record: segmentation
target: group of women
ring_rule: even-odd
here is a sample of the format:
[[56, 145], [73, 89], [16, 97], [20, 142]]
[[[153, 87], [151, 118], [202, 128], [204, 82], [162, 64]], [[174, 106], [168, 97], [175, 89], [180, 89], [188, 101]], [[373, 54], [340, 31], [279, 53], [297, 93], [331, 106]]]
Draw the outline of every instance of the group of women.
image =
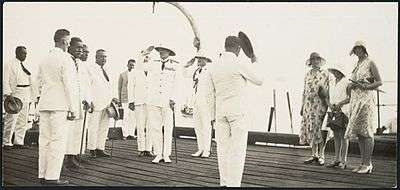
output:
[[374, 147], [374, 134], [373, 127], [377, 125], [376, 120], [376, 107], [374, 90], [378, 90], [378, 87], [382, 85], [381, 79], [377, 68], [374, 62], [369, 58], [366, 46], [362, 41], [357, 41], [350, 52], [350, 56], [356, 55], [358, 60], [348, 79], [346, 73], [340, 65], [332, 66], [326, 70], [321, 67], [326, 63], [325, 59], [315, 52], [312, 53], [306, 63], [311, 68], [306, 74], [304, 84], [304, 88], [301, 112], [302, 119], [300, 133], [300, 144], [309, 143], [312, 149], [311, 157], [304, 161], [305, 164], [316, 163], [323, 166], [325, 162], [324, 153], [325, 145], [327, 140], [328, 128], [332, 129], [335, 143], [335, 160], [325, 166], [330, 167], [337, 167], [343, 169], [348, 168], [347, 159], [347, 152], [349, 140], [357, 137], [361, 156], [361, 164], [351, 171], [362, 174], [371, 173], [373, 168], [371, 158]]

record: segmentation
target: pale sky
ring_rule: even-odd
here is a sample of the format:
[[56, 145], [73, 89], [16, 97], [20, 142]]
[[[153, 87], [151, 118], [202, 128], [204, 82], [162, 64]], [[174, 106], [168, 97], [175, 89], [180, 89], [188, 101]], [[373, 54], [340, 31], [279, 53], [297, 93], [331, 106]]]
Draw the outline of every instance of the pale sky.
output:
[[[381, 95], [381, 103], [390, 104], [397, 104], [397, 66], [398, 22], [397, 3], [193, 3], [181, 3], [193, 17], [199, 29], [203, 51], [215, 61], [217, 55], [222, 51], [225, 37], [229, 35], [236, 35], [240, 31], [245, 32], [252, 41], [255, 52], [265, 72], [264, 86], [252, 88], [249, 104], [252, 109], [250, 130], [265, 131], [268, 123], [269, 108], [273, 105], [272, 92], [276, 88], [277, 116], [277, 132], [290, 133], [289, 117], [286, 92], [290, 93], [295, 134], [299, 131], [301, 119], [299, 113], [304, 75], [306, 71], [305, 61], [313, 51], [317, 51], [327, 60], [327, 64], [345, 64], [350, 72], [357, 58], [349, 56], [349, 52], [356, 40], [363, 40], [366, 44], [370, 57], [376, 62], [383, 80], [388, 82], [381, 88], [388, 93]], [[114, 78], [118, 79], [118, 74], [126, 69], [127, 60], [136, 57], [140, 50], [148, 46], [161, 44], [171, 47], [177, 53], [176, 60], [185, 63], [196, 54], [192, 44], [193, 33], [187, 20], [175, 7], [165, 3], [156, 3], [155, 14], [152, 14], [152, 2], [112, 3], [48, 3], [6, 2], [3, 7], [3, 63], [15, 57], [14, 53], [16, 45], [25, 45], [28, 49], [27, 61], [33, 70], [53, 45], [52, 39], [55, 31], [60, 28], [71, 30], [72, 36], [79, 36], [89, 47], [90, 52], [88, 64], [94, 64], [94, 52], [100, 48], [107, 49], [109, 58], [106, 66]], [[181, 98], [178, 103], [183, 104], [190, 91], [190, 79], [181, 78]], [[395, 107], [382, 108], [382, 124], [397, 113]], [[115, 83], [115, 93], [117, 88]]]

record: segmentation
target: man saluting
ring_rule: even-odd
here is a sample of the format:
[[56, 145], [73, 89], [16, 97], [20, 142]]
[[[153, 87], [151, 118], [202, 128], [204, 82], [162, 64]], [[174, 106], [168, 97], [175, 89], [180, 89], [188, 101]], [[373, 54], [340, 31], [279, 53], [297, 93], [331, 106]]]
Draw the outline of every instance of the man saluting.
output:
[[[221, 55], [220, 59], [212, 68], [210, 72], [210, 77], [208, 81], [211, 85], [211, 89], [215, 94], [215, 114], [214, 116], [216, 124], [215, 128], [216, 132], [217, 150], [218, 164], [220, 176], [220, 186], [236, 187], [240, 187], [243, 172], [246, 153], [248, 131], [245, 119], [246, 115], [245, 106], [245, 91], [248, 81], [256, 85], [262, 85], [261, 77], [256, 75], [255, 70], [250, 63], [245, 63], [237, 58], [241, 49], [239, 38], [234, 36], [228, 36], [225, 41], [225, 52]], [[254, 55], [251, 59], [252, 62], [257, 61]]]

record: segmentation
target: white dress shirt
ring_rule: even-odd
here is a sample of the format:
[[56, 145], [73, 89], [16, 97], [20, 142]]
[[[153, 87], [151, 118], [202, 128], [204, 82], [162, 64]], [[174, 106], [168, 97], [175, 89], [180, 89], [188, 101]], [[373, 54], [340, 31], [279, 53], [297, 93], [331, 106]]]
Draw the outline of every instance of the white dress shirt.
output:
[[[349, 81], [346, 77], [343, 77], [337, 84], [335, 77], [330, 77], [330, 78], [334, 79], [330, 81], [329, 89], [330, 101], [331, 104], [337, 104], [348, 98], [346, 91], [347, 87], [348, 86], [350, 82]], [[349, 115], [349, 104], [345, 104], [342, 108], [343, 113], [345, 113], [348, 117]]]
[[[4, 66], [3, 77], [3, 94], [11, 94], [16, 97], [20, 99], [21, 99], [22, 102], [29, 102], [34, 101], [33, 96], [34, 96], [32, 87], [31, 76], [28, 75], [22, 70], [21, 61], [15, 58], [14, 58]], [[26, 62], [22, 62], [22, 63], [26, 69], [27, 68], [27, 64]], [[29, 87], [19, 87], [17, 86], [22, 86], [20, 85], [29, 85]]]

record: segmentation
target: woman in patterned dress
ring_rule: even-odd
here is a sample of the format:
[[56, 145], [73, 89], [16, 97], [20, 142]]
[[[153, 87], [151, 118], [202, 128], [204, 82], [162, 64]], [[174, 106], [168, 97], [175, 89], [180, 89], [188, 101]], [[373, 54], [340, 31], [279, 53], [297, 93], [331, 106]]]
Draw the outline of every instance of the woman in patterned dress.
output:
[[351, 79], [356, 82], [351, 82], [348, 88], [351, 94], [350, 101], [350, 114], [348, 127], [345, 134], [345, 138], [358, 138], [361, 157], [361, 165], [352, 171], [358, 173], [372, 173], [372, 167], [371, 158], [374, 147], [374, 137], [373, 126], [377, 126], [376, 115], [375, 90], [382, 85], [381, 78], [375, 64], [368, 56], [365, 45], [362, 41], [357, 41], [351, 50], [350, 55], [355, 54], [358, 58], [357, 64], [352, 73]]
[[307, 60], [306, 64], [312, 68], [305, 76], [303, 96], [301, 112], [300, 113], [302, 117], [301, 127], [299, 136], [300, 140], [300, 144], [309, 143], [312, 149], [312, 153], [310, 158], [303, 162], [307, 164], [317, 162], [321, 165], [325, 164], [324, 163], [324, 150], [326, 141], [326, 137], [327, 131], [323, 131], [322, 128], [323, 121], [328, 107], [327, 99], [328, 97], [327, 93], [329, 86], [329, 78], [328, 71], [321, 69], [321, 66], [325, 64], [325, 61], [318, 53], [314, 52], [310, 55], [310, 59]]

